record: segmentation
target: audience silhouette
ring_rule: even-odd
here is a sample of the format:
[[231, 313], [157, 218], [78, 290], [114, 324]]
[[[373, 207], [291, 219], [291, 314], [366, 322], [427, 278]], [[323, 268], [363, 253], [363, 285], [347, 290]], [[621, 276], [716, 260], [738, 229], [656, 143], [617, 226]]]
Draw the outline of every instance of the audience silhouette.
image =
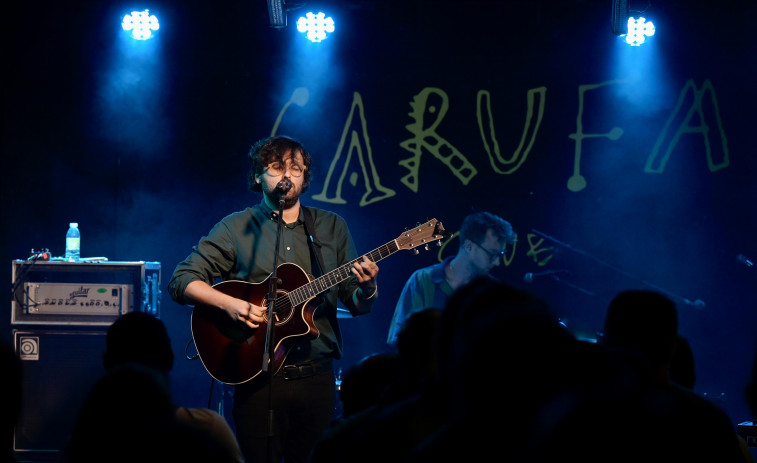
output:
[[121, 462], [138, 461], [171, 461], [175, 456], [184, 454], [188, 444], [178, 439], [180, 427], [175, 419], [175, 412], [168, 385], [159, 371], [145, 365], [130, 363], [113, 367], [93, 386], [78, 417], [69, 446], [63, 452], [63, 462], [80, 463], [111, 461]]
[[[104, 365], [107, 370], [115, 366], [127, 363], [138, 363], [150, 366], [161, 372], [168, 383], [174, 360], [174, 355], [165, 324], [158, 318], [146, 312], [130, 312], [120, 317], [109, 328], [106, 338], [106, 351], [104, 357]], [[195, 429], [200, 433], [204, 433], [220, 444], [223, 451], [217, 458], [221, 461], [243, 461], [243, 457], [237, 441], [226, 419], [211, 409], [175, 406], [176, 418], [184, 425]]]
[[[562, 325], [549, 305], [536, 295], [488, 278], [479, 278], [454, 292], [445, 308], [417, 312], [404, 324], [397, 341], [398, 376], [395, 382], [365, 388], [366, 398], [375, 403], [377, 386], [383, 391], [378, 402], [345, 419], [347, 431], [326, 436], [313, 454], [312, 462], [399, 461], [418, 463], [455, 460], [480, 461], [496, 458], [510, 462], [543, 463], [573, 459], [591, 462], [657, 462], [688, 461], [745, 462], [754, 461], [727, 415], [718, 405], [694, 392], [696, 377], [694, 355], [687, 339], [678, 332], [678, 314], [674, 301], [659, 292], [647, 290], [619, 291], [607, 307], [602, 335], [596, 343], [577, 339]], [[757, 359], [753, 377], [745, 392], [757, 411]]]
[[387, 395], [391, 400], [397, 400], [421, 393], [427, 388], [432, 386], [431, 382], [436, 378], [438, 371], [438, 361], [436, 349], [439, 342], [438, 338], [441, 327], [442, 309], [432, 308], [427, 308], [413, 314], [406, 319], [397, 335], [396, 347], [399, 360], [399, 377], [397, 382], [390, 386]]
[[[739, 462], [750, 461], [726, 413], [718, 406], [689, 388], [671, 380], [671, 367], [679, 340], [677, 310], [673, 301], [664, 295], [650, 290], [626, 290], [618, 293], [609, 304], [605, 315], [603, 335], [594, 358], [597, 374], [591, 386], [567, 391], [543, 409], [540, 431], [532, 441], [533, 452], [529, 461], [550, 462], [557, 458], [569, 460], [574, 459], [591, 462], [617, 461], [624, 462], [648, 461], [655, 462], [688, 461]], [[682, 382], [692, 384], [690, 375]]]
[[566, 387], [577, 370], [579, 343], [565, 328], [544, 301], [529, 293], [487, 278], [479, 278], [457, 291], [449, 301], [443, 313], [438, 347], [439, 355], [439, 392], [447, 411], [445, 424], [432, 435], [418, 443], [410, 453], [407, 460], [415, 462], [447, 461], [459, 458], [468, 461], [487, 461], [493, 455], [504, 461], [523, 461], [527, 450], [526, 444], [539, 412], [545, 402]]
[[332, 463], [344, 461], [342, 455], [345, 447], [353, 438], [353, 434], [359, 431], [362, 425], [372, 417], [382, 405], [382, 401], [388, 385], [397, 380], [398, 366], [397, 356], [394, 352], [373, 353], [363, 358], [356, 364], [347, 370], [340, 385], [339, 396], [342, 406], [342, 414], [334, 420], [332, 424], [316, 443], [309, 457], [309, 462], [328, 462]]
[[211, 409], [182, 407], [174, 404], [170, 390], [170, 378], [174, 357], [166, 327], [160, 319], [144, 312], [130, 312], [119, 317], [108, 329], [104, 358], [105, 374], [92, 390], [82, 410], [69, 446], [64, 453], [65, 459], [71, 462], [102, 461], [194, 461], [239, 462], [244, 461], [236, 439], [224, 417]]
[[673, 356], [669, 368], [669, 376], [671, 381], [693, 391], [696, 384], [696, 374], [694, 353], [688, 340], [683, 335], [677, 334]]
[[347, 418], [357, 413], [379, 404], [389, 384], [396, 381], [398, 373], [398, 359], [396, 354], [391, 352], [372, 354], [363, 358], [355, 365], [346, 371], [339, 388], [339, 396], [342, 406], [342, 418]]
[[[322, 437], [310, 457], [311, 463], [322, 462], [378, 461], [387, 450], [400, 451], [400, 434], [403, 442], [414, 442], [418, 433], [426, 435], [430, 427], [436, 428], [436, 423], [415, 418], [396, 431], [397, 435], [378, 452], [368, 447], [371, 434], [387, 420], [401, 414], [405, 418], [410, 419], [418, 406], [417, 400], [421, 392], [435, 372], [435, 346], [441, 311], [437, 309], [429, 308], [411, 314], [402, 325], [398, 334], [395, 353], [376, 354], [363, 360], [345, 375], [341, 392], [345, 410], [356, 409], [350, 402], [361, 404], [362, 409], [346, 415]], [[370, 380], [371, 386], [356, 391], [357, 384], [362, 384]], [[359, 394], [363, 399], [356, 399]]]
[[[309, 460], [313, 463], [401, 461], [419, 463], [456, 460], [473, 461], [495, 458], [511, 462], [538, 463], [577, 459], [586, 462], [638, 462], [706, 461], [742, 463], [754, 461], [723, 409], [693, 391], [696, 380], [693, 351], [686, 338], [678, 332], [678, 314], [674, 301], [657, 291], [629, 290], [618, 292], [606, 309], [603, 332], [596, 344], [576, 339], [559, 321], [548, 304], [534, 294], [482, 277], [455, 291], [444, 309], [429, 308], [415, 313], [401, 326], [395, 351], [369, 354], [345, 373], [340, 390], [343, 413], [317, 444]], [[64, 460], [72, 463], [96, 461], [241, 461], [239, 448], [226, 425], [220, 434], [208, 432], [206, 420], [193, 423], [195, 411], [179, 412], [170, 395], [169, 376], [174, 357], [163, 322], [145, 313], [130, 313], [118, 319], [108, 332], [104, 377], [96, 384], [83, 408]], [[744, 394], [757, 417], [757, 358]], [[8, 423], [14, 422], [19, 412], [9, 409]]]
[[580, 345], [558, 320], [546, 303], [528, 293], [483, 276], [460, 288], [451, 296], [443, 310], [429, 309], [413, 314], [404, 324], [398, 336], [397, 349], [400, 366], [399, 380], [386, 390], [383, 403], [342, 441], [338, 457], [328, 461], [337, 462], [411, 461], [415, 462], [460, 460], [468, 461], [489, 460], [494, 453], [500, 459], [508, 461], [524, 460], [529, 435], [542, 404], [569, 384], [570, 372], [575, 373]]

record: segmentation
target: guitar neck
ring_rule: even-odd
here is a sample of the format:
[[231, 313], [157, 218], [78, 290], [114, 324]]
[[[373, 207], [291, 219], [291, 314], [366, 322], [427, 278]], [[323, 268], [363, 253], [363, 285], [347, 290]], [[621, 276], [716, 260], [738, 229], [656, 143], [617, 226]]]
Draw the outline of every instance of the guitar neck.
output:
[[[298, 305], [315, 296], [333, 287], [346, 280], [353, 275], [352, 268], [354, 263], [362, 260], [363, 255], [325, 274], [302, 286], [288, 293], [290, 300], [293, 305]], [[373, 262], [377, 262], [395, 253], [400, 249], [395, 239], [385, 244], [364, 255], [369, 257]]]

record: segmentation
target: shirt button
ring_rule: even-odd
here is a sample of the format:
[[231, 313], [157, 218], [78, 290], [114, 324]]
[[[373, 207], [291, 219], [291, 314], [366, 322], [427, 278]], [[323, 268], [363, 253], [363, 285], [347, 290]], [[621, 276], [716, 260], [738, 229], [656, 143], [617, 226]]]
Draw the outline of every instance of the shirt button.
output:
[[287, 251], [291, 250], [292, 249], [288, 246], [286, 247]]

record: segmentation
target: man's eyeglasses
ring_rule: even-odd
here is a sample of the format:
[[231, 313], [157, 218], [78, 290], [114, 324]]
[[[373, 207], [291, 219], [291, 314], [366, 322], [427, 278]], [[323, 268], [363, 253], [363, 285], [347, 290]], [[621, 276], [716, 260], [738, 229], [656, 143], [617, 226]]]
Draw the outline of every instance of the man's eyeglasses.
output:
[[471, 241], [475, 244], [483, 251], [489, 256], [490, 261], [492, 261], [492, 262], [501, 257], [502, 259], [506, 255], [506, 251], [505, 250], [497, 251], [492, 251], [488, 250], [478, 243]]
[[282, 176], [286, 171], [288, 169], [292, 177], [299, 177], [304, 173], [304, 168], [298, 164], [292, 163], [285, 165], [279, 162], [273, 162], [264, 169], [267, 174], [273, 177]]

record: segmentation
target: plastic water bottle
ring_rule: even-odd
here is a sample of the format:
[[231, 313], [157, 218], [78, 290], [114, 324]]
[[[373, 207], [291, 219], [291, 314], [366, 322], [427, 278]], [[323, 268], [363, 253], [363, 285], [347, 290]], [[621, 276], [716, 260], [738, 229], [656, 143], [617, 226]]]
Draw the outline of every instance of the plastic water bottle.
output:
[[78, 223], [73, 222], [69, 224], [69, 228], [66, 235], [66, 241], [65, 260], [72, 262], [80, 261], [80, 232], [78, 228]]

